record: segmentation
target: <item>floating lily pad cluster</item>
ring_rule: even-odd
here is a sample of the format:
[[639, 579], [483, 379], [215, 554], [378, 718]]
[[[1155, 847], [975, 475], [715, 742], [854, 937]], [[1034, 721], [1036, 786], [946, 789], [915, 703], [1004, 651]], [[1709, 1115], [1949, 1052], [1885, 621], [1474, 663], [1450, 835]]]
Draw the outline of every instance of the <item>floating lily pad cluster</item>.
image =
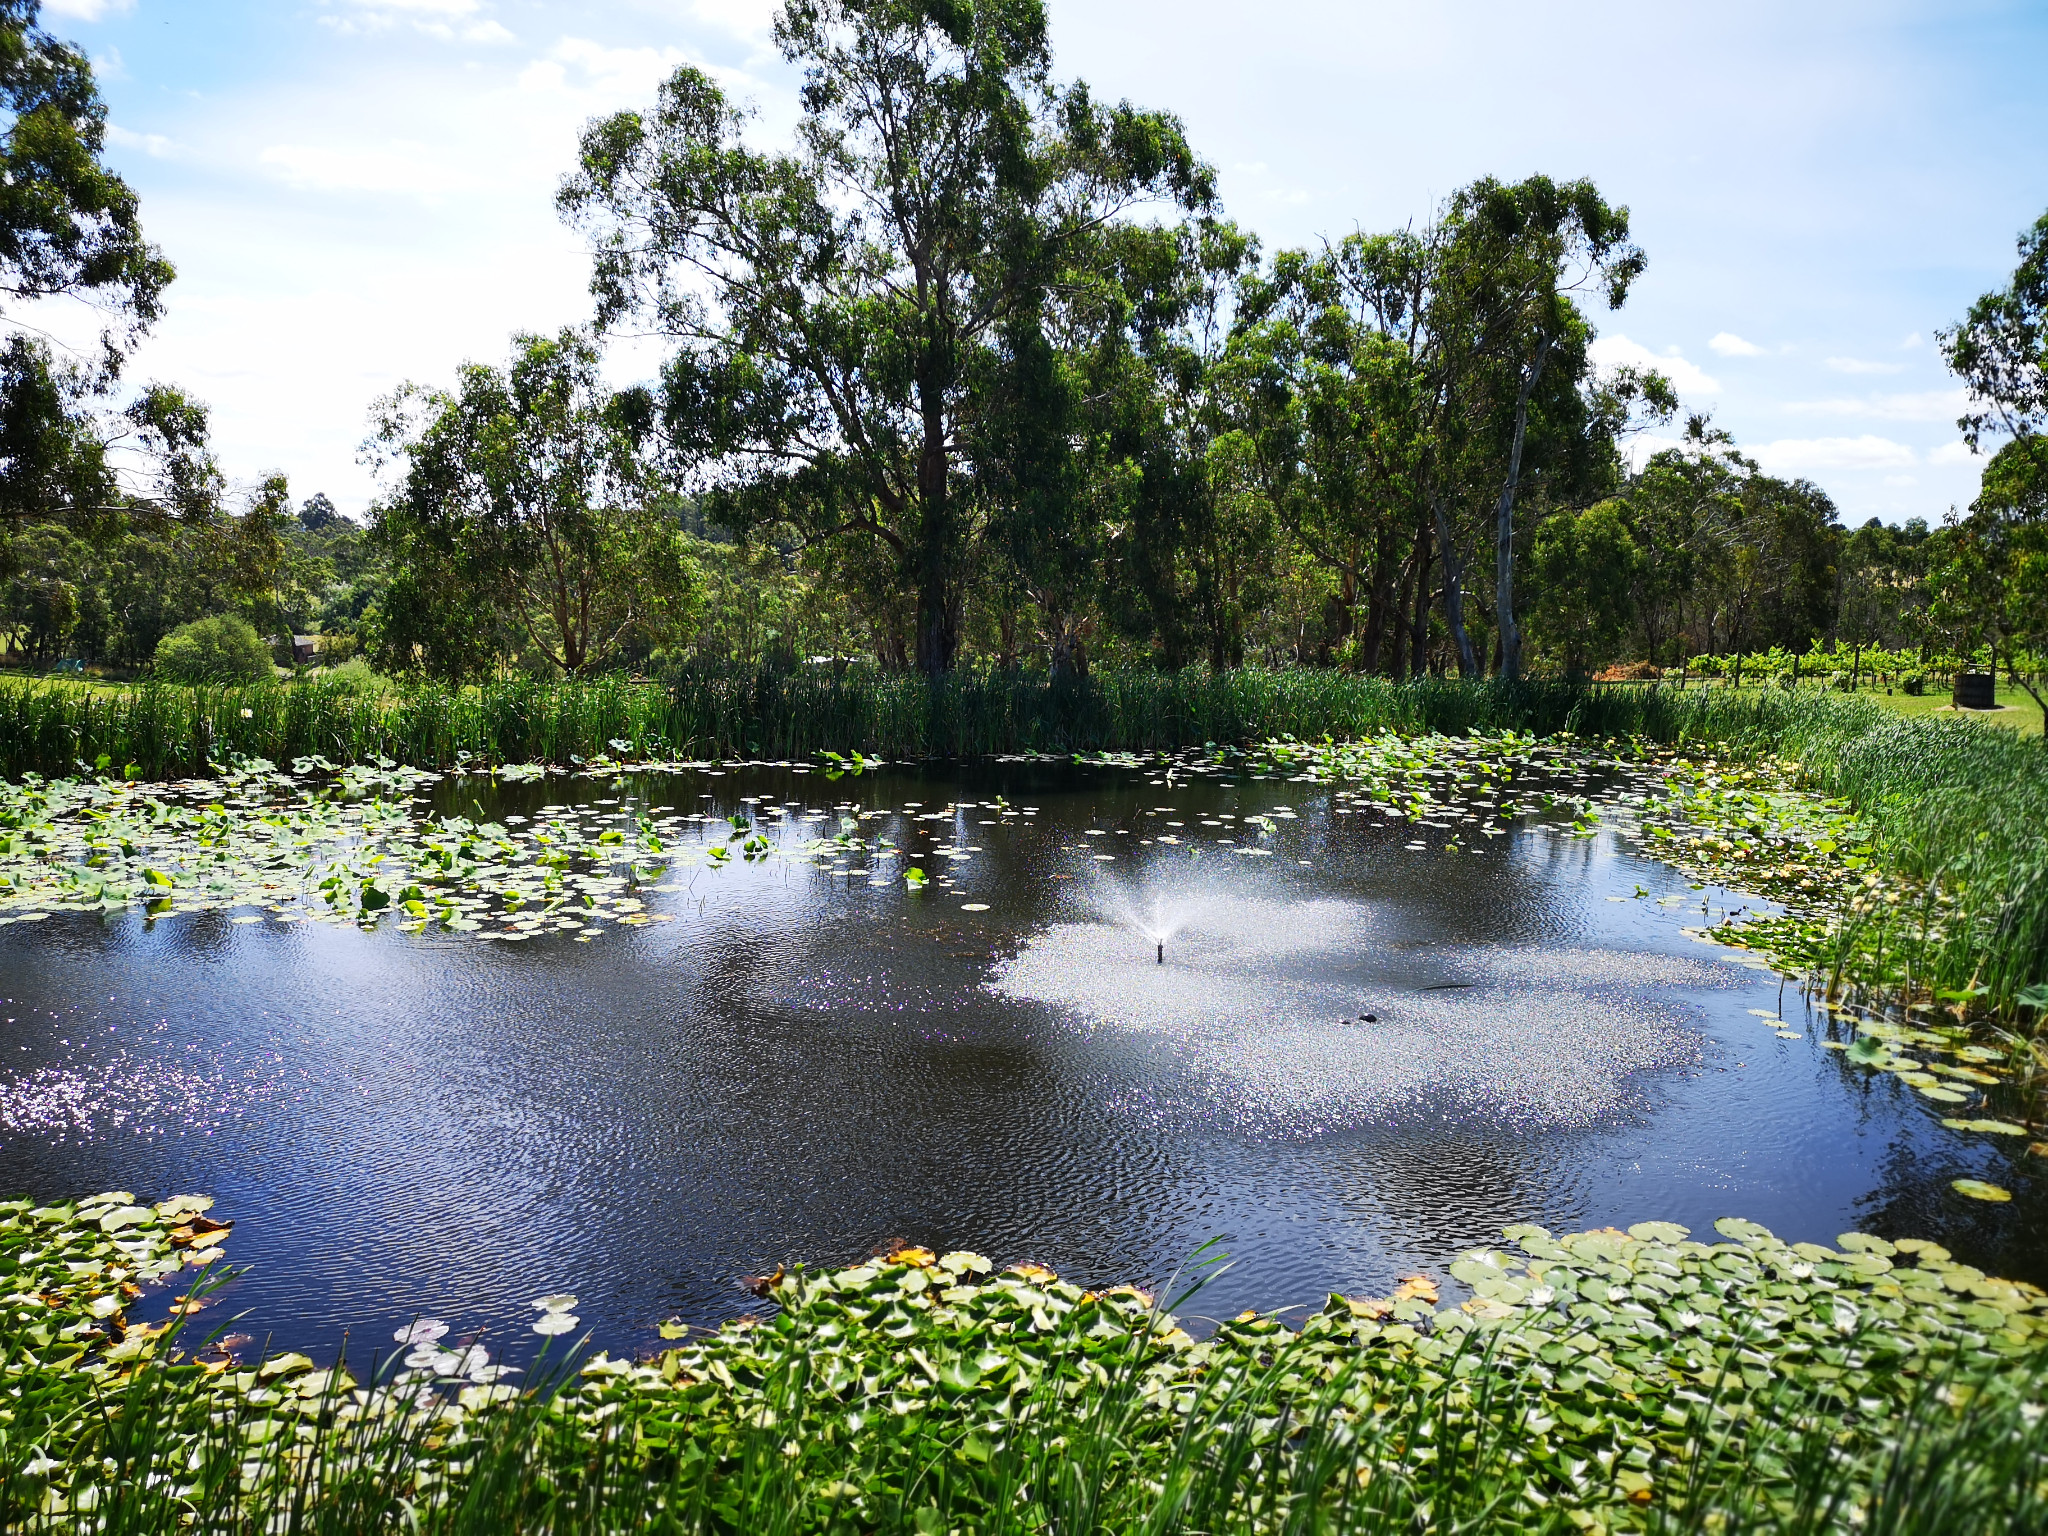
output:
[[[464, 932], [515, 942], [547, 931], [594, 938], [610, 923], [633, 928], [672, 919], [647, 909], [645, 893], [675, 869], [790, 859], [817, 865], [857, 857], [869, 879], [887, 881], [900, 850], [865, 827], [865, 813], [755, 808], [755, 814], [650, 813], [613, 797], [542, 807], [537, 816], [485, 821], [425, 812], [422, 793], [443, 776], [389, 765], [336, 772], [308, 759], [287, 775], [259, 762], [208, 780], [163, 784], [76, 780], [0, 784], [0, 924], [36, 920], [60, 910], [141, 910], [154, 919], [198, 911], [245, 909], [236, 922], [313, 920]], [[509, 783], [545, 778], [550, 769], [499, 769]]]
[[146, 1292], [189, 1267], [200, 1268], [217, 1259], [231, 1224], [210, 1219], [211, 1196], [182, 1196], [149, 1205], [122, 1190], [78, 1201], [41, 1207], [26, 1199], [0, 1200], [0, 1331], [6, 1342], [0, 1357], [0, 1390], [10, 1386], [9, 1379], [60, 1372], [102, 1381], [119, 1377], [152, 1354], [168, 1325], [131, 1322], [126, 1313]]
[[1149, 760], [1105, 755], [1089, 760], [1150, 768], [1159, 776], [1149, 782], [1168, 785], [1178, 778], [1240, 776], [1333, 786], [1331, 811], [1336, 816], [1365, 816], [1453, 833], [1438, 844], [1448, 853], [1468, 850], [1467, 836], [1498, 837], [1517, 819], [1540, 818], [1574, 836], [1593, 836], [1599, 825], [1599, 798], [1625, 775], [1643, 771], [1637, 758], [1566, 740], [1542, 740], [1520, 733], [1407, 736], [1386, 730], [1354, 741], [1272, 741], [1245, 752], [1215, 750], [1177, 754]]

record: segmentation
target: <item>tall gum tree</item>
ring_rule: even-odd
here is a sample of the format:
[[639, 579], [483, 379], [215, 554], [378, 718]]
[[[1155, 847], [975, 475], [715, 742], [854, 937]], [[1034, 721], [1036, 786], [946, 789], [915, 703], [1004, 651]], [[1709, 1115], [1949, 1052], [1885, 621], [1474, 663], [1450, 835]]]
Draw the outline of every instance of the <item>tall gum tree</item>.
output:
[[[1486, 177], [1453, 195], [1438, 234], [1437, 276], [1429, 298], [1434, 332], [1443, 339], [1440, 367], [1449, 388], [1467, 393], [1490, 378], [1497, 393], [1513, 392], [1506, 456], [1494, 505], [1495, 618], [1502, 676], [1518, 676], [1521, 669], [1522, 643], [1514, 606], [1515, 504], [1521, 485], [1532, 399], [1556, 353], [1586, 327], [1573, 296], [1596, 295], [1610, 309], [1620, 308], [1648, 260], [1629, 238], [1628, 208], [1605, 203], [1590, 180], [1561, 183], [1536, 175], [1511, 185]], [[1459, 635], [1462, 665], [1470, 672], [1469, 645]], [[1451, 532], [1439, 515], [1440, 538]]]
[[[0, 0], [0, 305], [16, 331], [0, 350], [0, 573], [11, 563], [9, 532], [28, 523], [61, 521], [105, 536], [121, 498], [97, 401], [114, 386], [127, 352], [160, 316], [163, 291], [175, 275], [171, 266], [142, 235], [137, 195], [103, 160], [107, 112], [86, 56], [41, 28], [38, 0]], [[61, 300], [84, 304], [99, 316], [102, 327], [97, 358], [62, 358], [19, 314]]]
[[1991, 644], [1994, 670], [2002, 652], [2011, 679], [2027, 690], [2048, 720], [2048, 695], [2037, 677], [2018, 664], [2022, 652], [2038, 658], [2048, 646], [2048, 213], [2018, 238], [2018, 261], [2008, 286], [1979, 297], [1961, 322], [1938, 335], [1948, 364], [1969, 389], [1969, 408], [1957, 424], [1972, 449], [1983, 450], [1987, 439], [2007, 438], [1986, 467], [1980, 492], [1967, 519], [1944, 531], [1949, 554], [1935, 574], [1940, 608], [1969, 635]]
[[557, 207], [592, 240], [600, 323], [637, 319], [676, 343], [663, 375], [662, 408], [670, 451], [733, 525], [785, 521], [810, 542], [852, 536], [884, 545], [916, 594], [915, 662], [928, 675], [950, 669], [959, 639], [964, 561], [977, 499], [962, 485], [974, 470], [980, 402], [1011, 360], [1013, 327], [1030, 322], [1081, 244], [1142, 203], [1205, 209], [1213, 200], [1213, 173], [1191, 153], [1177, 119], [1124, 105], [1100, 107], [1083, 86], [1054, 85], [1043, 0], [789, 0], [774, 25], [778, 47], [806, 76], [793, 148], [762, 153], [743, 142], [746, 119], [699, 69], [679, 68], [649, 112], [625, 112], [590, 124]]
[[1541, 176], [1510, 184], [1485, 178], [1455, 193], [1431, 226], [1382, 234], [1355, 234], [1319, 252], [1282, 252], [1268, 278], [1247, 285], [1237, 352], [1247, 384], [1242, 396], [1265, 480], [1295, 537], [1341, 577], [1340, 609], [1364, 594], [1368, 612], [1363, 653], [1376, 664], [1383, 627], [1394, 631], [1394, 670], [1401, 671], [1401, 599], [1393, 591], [1399, 546], [1413, 540], [1399, 589], [1415, 591], [1414, 667], [1420, 669], [1430, 567], [1440, 561], [1445, 623], [1464, 676], [1480, 671], [1465, 615], [1467, 538], [1481, 502], [1496, 546], [1495, 597], [1502, 672], [1517, 673], [1522, 652], [1513, 607], [1514, 509], [1526, 481], [1532, 422], [1549, 458], [1598, 455], [1639, 404], [1660, 417], [1676, 405], [1664, 379], [1637, 371], [1596, 382], [1586, 351], [1593, 332], [1575, 301], [1591, 292], [1618, 307], [1645, 261], [1628, 239], [1627, 210], [1607, 206], [1589, 181], [1558, 183]]
[[612, 393], [601, 378], [599, 352], [586, 335], [568, 329], [556, 336], [517, 335], [508, 367], [467, 364], [452, 392], [406, 385], [377, 404], [375, 435], [365, 447], [370, 463], [393, 471], [390, 492], [373, 509], [376, 537], [398, 568], [384, 605], [379, 652], [389, 665], [460, 677], [488, 666], [493, 633], [505, 633], [567, 675], [586, 675], [613, 666], [631, 647], [663, 643], [688, 622], [702, 585], [680, 529], [655, 505], [639, 449], [652, 409], [642, 390]]

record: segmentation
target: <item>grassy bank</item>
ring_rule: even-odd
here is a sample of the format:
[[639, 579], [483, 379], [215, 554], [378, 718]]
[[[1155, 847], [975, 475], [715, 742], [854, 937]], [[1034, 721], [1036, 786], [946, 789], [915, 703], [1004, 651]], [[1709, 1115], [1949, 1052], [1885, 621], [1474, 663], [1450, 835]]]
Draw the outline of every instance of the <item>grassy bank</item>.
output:
[[[1526, 1227], [1382, 1298], [1334, 1297], [1298, 1325], [1245, 1313], [1198, 1342], [1139, 1291], [1087, 1292], [1028, 1264], [1001, 1271], [981, 1256], [905, 1249], [848, 1270], [778, 1276], [772, 1315], [690, 1335], [633, 1361], [597, 1357], [525, 1380], [429, 1319], [408, 1326], [398, 1357], [321, 1369], [301, 1354], [246, 1358], [127, 1318], [135, 1282], [184, 1281], [220, 1262], [222, 1233], [187, 1200], [151, 1208], [122, 1193], [61, 1207], [0, 1204], [0, 1247], [15, 1279], [0, 1365], [0, 1515], [9, 1530], [46, 1533], [533, 1532], [1114, 1532], [2021, 1531], [2048, 1521], [2048, 1423], [2037, 1400], [2048, 1344], [2048, 1297], [1954, 1264], [1938, 1246], [1845, 1234], [1837, 1248], [1784, 1244], [1754, 1224], [1725, 1220], [1712, 1243], [1665, 1223], [1559, 1237]], [[545, 1332], [562, 1332], [573, 1296], [537, 1301]]]
[[1901, 717], [1872, 701], [1818, 691], [1791, 694], [1763, 689], [1749, 699], [1716, 689], [1684, 693], [1604, 694], [1588, 701], [1577, 718], [1580, 727], [1618, 735], [1632, 729], [1654, 740], [1790, 764], [1790, 781], [1853, 811], [1868, 835], [1868, 856], [1840, 867], [1845, 885], [1902, 884], [1910, 900], [1864, 902], [1834, 930], [1836, 962], [1848, 979], [1903, 992], [1909, 1001], [2038, 1026], [2048, 973], [2048, 755], [2039, 741], [1953, 717]]
[[2014, 730], [2023, 735], [2039, 737], [2043, 734], [2043, 713], [2024, 689], [2001, 682], [1996, 691], [1997, 709], [1989, 711], [1956, 712], [1945, 692], [1916, 695], [1871, 692], [1866, 695], [1893, 712], [1909, 716], [1945, 715], [1962, 717]]

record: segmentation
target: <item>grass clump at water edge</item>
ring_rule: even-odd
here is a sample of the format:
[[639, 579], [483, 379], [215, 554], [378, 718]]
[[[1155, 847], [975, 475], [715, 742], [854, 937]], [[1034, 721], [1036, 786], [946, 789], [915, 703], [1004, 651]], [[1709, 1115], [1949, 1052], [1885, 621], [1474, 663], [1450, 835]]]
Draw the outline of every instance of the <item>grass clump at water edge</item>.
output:
[[1935, 1245], [1845, 1235], [1838, 1248], [1784, 1244], [1753, 1224], [1725, 1220], [1711, 1245], [1663, 1222], [1561, 1237], [1527, 1226], [1449, 1266], [1463, 1303], [1416, 1276], [1385, 1298], [1332, 1298], [1298, 1328], [1247, 1312], [1197, 1340], [1140, 1291], [1085, 1291], [1040, 1268], [909, 1248], [846, 1270], [779, 1275], [768, 1292], [775, 1309], [630, 1361], [599, 1355], [518, 1386], [478, 1348], [442, 1349], [436, 1323], [410, 1326], [404, 1359], [322, 1369], [300, 1354], [246, 1361], [126, 1318], [131, 1289], [218, 1263], [222, 1230], [185, 1201], [147, 1207], [120, 1193], [73, 1205], [0, 1207], [0, 1246], [13, 1279], [0, 1375], [0, 1513], [10, 1530], [41, 1532], [766, 1532], [2019, 1531], [2048, 1522], [2048, 1432], [2041, 1405], [2048, 1297], [1955, 1264]]

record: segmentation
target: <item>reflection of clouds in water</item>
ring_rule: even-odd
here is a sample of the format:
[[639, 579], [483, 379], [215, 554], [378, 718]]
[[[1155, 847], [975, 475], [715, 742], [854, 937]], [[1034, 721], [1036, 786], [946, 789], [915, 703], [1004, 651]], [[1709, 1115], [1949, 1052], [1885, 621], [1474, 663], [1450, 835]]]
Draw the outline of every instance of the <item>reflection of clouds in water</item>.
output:
[[0, 1134], [32, 1134], [57, 1142], [92, 1139], [125, 1129], [155, 1135], [193, 1131], [209, 1132], [238, 1117], [252, 1096], [271, 1092], [271, 1086], [250, 1081], [230, 1082], [217, 1076], [122, 1053], [84, 1065], [43, 1067], [12, 1081], [0, 1082]]
[[[1634, 1072], [1698, 1061], [1700, 1051], [1679, 1004], [1659, 991], [1727, 983], [1729, 974], [1703, 962], [1601, 950], [1455, 950], [1421, 954], [1391, 952], [1374, 942], [1371, 914], [1355, 904], [1330, 900], [1211, 899], [1200, 906], [1159, 967], [1144, 936], [1102, 923], [1057, 923], [1034, 937], [990, 979], [992, 991], [1157, 1037], [1194, 1070], [1194, 1083], [1167, 1085], [1117, 1106], [1141, 1118], [1220, 1117], [1248, 1132], [1300, 1136], [1372, 1122], [1477, 1115], [1523, 1129], [1582, 1126], [1610, 1119], [1633, 1103], [1628, 1080]], [[1471, 984], [1455, 990], [1424, 990], [1449, 980]]]

